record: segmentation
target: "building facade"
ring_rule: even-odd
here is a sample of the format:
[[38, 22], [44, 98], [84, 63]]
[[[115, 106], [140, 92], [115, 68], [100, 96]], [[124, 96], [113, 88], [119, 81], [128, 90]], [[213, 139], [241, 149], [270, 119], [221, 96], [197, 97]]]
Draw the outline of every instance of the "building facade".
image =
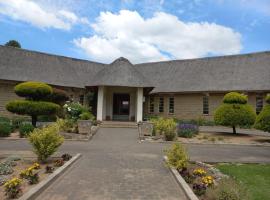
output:
[[234, 91], [242, 92], [248, 95], [249, 103], [253, 106], [258, 114], [265, 103], [264, 98], [270, 91], [270, 52], [264, 52], [249, 54], [185, 60], [164, 61], [162, 62], [135, 64], [134, 65], [124, 58], [120, 58], [109, 64], [105, 64], [76, 59], [20, 49], [9, 47], [0, 46], [0, 115], [11, 115], [5, 108], [6, 103], [11, 100], [18, 98], [13, 90], [14, 86], [19, 83], [25, 81], [39, 81], [48, 83], [54, 87], [62, 89], [68, 92], [72, 100], [88, 105], [87, 94], [91, 92], [97, 93], [96, 114], [97, 120], [103, 121], [107, 120], [134, 121], [138, 122], [143, 120], [145, 116], [154, 115], [184, 119], [195, 119], [199, 118], [212, 119], [215, 110], [222, 102], [223, 97], [227, 92]]

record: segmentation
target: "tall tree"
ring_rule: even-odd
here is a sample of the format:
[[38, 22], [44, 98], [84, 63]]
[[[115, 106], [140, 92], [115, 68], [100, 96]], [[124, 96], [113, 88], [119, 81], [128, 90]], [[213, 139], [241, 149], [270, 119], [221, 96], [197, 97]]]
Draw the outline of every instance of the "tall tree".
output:
[[21, 46], [19, 42], [15, 40], [9, 40], [6, 44], [5, 42], [5, 46], [16, 47], [17, 48], [21, 48]]

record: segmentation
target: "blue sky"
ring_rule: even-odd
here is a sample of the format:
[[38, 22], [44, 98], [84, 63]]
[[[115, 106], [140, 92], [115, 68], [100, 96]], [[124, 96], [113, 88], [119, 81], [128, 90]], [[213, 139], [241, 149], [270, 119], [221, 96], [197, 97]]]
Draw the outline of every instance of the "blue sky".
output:
[[270, 50], [270, 0], [140, 0], [64, 0], [8, 0], [0, 0], [0, 43], [2, 44], [11, 39], [19, 40], [23, 48], [55, 54], [109, 63], [120, 56], [126, 57], [135, 63], [174, 59], [180, 59], [254, 52]]

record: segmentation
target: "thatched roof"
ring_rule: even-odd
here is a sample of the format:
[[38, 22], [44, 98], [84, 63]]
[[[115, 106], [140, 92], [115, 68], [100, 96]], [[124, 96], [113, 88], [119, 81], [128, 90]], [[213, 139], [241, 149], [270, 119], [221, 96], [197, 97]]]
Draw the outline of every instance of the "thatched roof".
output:
[[133, 65], [125, 58], [120, 58], [109, 64], [104, 64], [83, 60], [20, 49], [10, 47], [0, 46], [0, 80], [28, 81], [31, 80], [42, 81], [54, 85], [83, 88], [86, 86], [99, 86], [97, 85], [112, 86], [145, 87], [154, 87], [153, 93], [170, 92], [209, 92], [230, 91], [234, 90], [241, 91], [270, 91], [270, 52], [264, 52], [249, 54], [216, 57], [195, 59], [158, 62]]

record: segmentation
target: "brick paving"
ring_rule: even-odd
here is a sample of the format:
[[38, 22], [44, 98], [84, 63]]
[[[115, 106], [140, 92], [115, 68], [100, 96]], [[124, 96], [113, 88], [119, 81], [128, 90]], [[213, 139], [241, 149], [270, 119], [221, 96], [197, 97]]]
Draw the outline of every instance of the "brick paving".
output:
[[[138, 134], [136, 129], [101, 128], [91, 142], [84, 143], [84, 147], [83, 157], [55, 182], [40, 195], [37, 199], [48, 200], [73, 200], [78, 199], [82, 200], [87, 199], [91, 200], [122, 199], [134, 199], [156, 200], [160, 199], [173, 200], [185, 200], [187, 199], [183, 192], [177, 184], [173, 177], [162, 161], [162, 148], [158, 145], [140, 144], [137, 139]], [[79, 142], [77, 145], [83, 144]]]

